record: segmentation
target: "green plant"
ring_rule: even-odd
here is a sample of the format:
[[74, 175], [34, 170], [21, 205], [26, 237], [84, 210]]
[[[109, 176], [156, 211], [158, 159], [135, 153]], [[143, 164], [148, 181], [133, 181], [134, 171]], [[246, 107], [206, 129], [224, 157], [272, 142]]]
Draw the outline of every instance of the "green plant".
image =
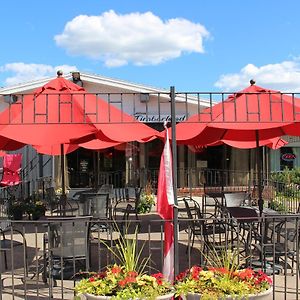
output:
[[12, 200], [8, 207], [8, 215], [12, 218], [16, 220], [18, 220], [22, 219], [22, 217], [26, 210], [26, 206], [25, 202], [20, 199], [18, 200]]
[[140, 198], [137, 209], [138, 213], [142, 213], [141, 214], [150, 212], [153, 205], [155, 205], [155, 196], [153, 193], [152, 186], [150, 181], [148, 181], [145, 187], [140, 196]]
[[26, 202], [26, 212], [35, 220], [39, 218], [41, 216], [45, 214], [46, 210], [46, 205], [43, 201], [39, 200], [35, 200], [34, 198], [35, 197], [26, 199], [25, 204]]
[[201, 294], [201, 300], [215, 300], [224, 299], [229, 296], [235, 297], [237, 300], [250, 295], [260, 293], [270, 289], [272, 284], [271, 278], [261, 271], [255, 271], [250, 268], [241, 268], [241, 264], [238, 259], [238, 253], [230, 250], [219, 252], [212, 250], [207, 258], [207, 266], [203, 268], [199, 266], [194, 266], [178, 275], [175, 281], [175, 290], [177, 296], [193, 293]]
[[[125, 235], [121, 234], [118, 229], [117, 224], [114, 225], [116, 231], [118, 232], [120, 237], [118, 242], [114, 248], [112, 247], [104, 241], [100, 239], [100, 242], [106, 246], [107, 248], [114, 256], [118, 261], [118, 263], [124, 267], [126, 272], [132, 272], [143, 273], [145, 268], [150, 260], [150, 257], [148, 257], [141, 259], [142, 252], [144, 247], [144, 243], [138, 251], [137, 244], [137, 239], [131, 239], [124, 237], [127, 235], [129, 226], [125, 230]], [[134, 234], [136, 238], [138, 229], [136, 226]]]
[[[172, 287], [170, 283], [164, 280], [161, 273], [150, 275], [145, 274], [145, 269], [151, 257], [148, 257], [141, 259], [141, 255], [143, 250], [143, 245], [138, 251], [137, 244], [137, 239], [129, 239], [119, 233], [120, 235], [119, 243], [114, 248], [110, 246], [105, 242], [101, 240], [101, 243], [103, 243], [113, 255], [118, 262], [111, 266], [107, 266], [103, 272], [97, 273], [85, 273], [87, 278], [82, 279], [76, 284], [75, 289], [77, 295], [84, 294], [89, 294], [103, 296], [110, 296], [114, 299], [126, 300], [133, 299], [154, 299], [158, 296], [167, 294], [172, 291]], [[136, 227], [134, 236], [138, 235]], [[128, 233], [128, 227], [125, 232]]]
[[284, 204], [280, 202], [275, 199], [269, 203], [269, 208], [270, 208], [280, 213], [286, 213], [287, 211], [287, 209]]
[[123, 265], [115, 265], [106, 268], [103, 272], [97, 273], [89, 273], [88, 278], [82, 279], [75, 287], [76, 294], [87, 294], [107, 296], [112, 296], [112, 299], [126, 300], [133, 299], [155, 299], [157, 296], [166, 294], [171, 291], [171, 285], [163, 279], [163, 275], [159, 273], [151, 275], [143, 274], [133, 271], [127, 271]]

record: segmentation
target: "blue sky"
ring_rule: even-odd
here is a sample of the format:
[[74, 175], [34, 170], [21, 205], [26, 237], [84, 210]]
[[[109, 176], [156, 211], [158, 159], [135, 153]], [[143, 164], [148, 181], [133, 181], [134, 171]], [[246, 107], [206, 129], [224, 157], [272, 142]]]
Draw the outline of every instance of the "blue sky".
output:
[[132, 0], [92, 0], [80, 1], [76, 0], [28, 1], [11, 0], [1, 3], [1, 23], [0, 87], [50, 76], [54, 76], [58, 68], [63, 69], [65, 73], [75, 70], [106, 76], [157, 87], [168, 88], [173, 84], [177, 91], [236, 91], [248, 86], [251, 78], [255, 79], [258, 85], [283, 91], [292, 92], [300, 92], [300, 16], [300, 2], [296, 0], [279, 1], [275, 0], [254, 0], [250, 1], [232, 0], [225, 1], [215, 0], [154, 0], [148, 1]]

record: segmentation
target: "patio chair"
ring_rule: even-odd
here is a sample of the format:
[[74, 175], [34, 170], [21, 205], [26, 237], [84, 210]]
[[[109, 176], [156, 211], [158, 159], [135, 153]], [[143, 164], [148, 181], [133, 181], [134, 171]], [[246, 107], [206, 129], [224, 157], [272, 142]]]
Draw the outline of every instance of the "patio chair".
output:
[[217, 235], [225, 233], [226, 231], [225, 225], [214, 218], [216, 217], [212, 214], [207, 212], [206, 211], [205, 216], [201, 213], [200, 208], [197, 202], [190, 199], [183, 199], [185, 204], [187, 216], [188, 216], [189, 229], [191, 237], [191, 242], [190, 246], [193, 247], [195, 239], [195, 237], [199, 237], [204, 243], [203, 248], [204, 253], [206, 249], [206, 246], [210, 244], [209, 237], [211, 235]]
[[220, 208], [223, 204], [224, 198], [224, 194], [222, 188], [218, 187], [207, 187], [205, 184], [204, 189], [204, 193], [202, 199], [202, 211], [205, 212], [209, 210], [212, 214], [216, 217], [220, 215]]
[[203, 260], [209, 253], [212, 249], [216, 251], [220, 251], [226, 249], [237, 249], [240, 255], [244, 254], [244, 259], [247, 255], [248, 242], [234, 226], [226, 219], [222, 219], [216, 218], [214, 214], [208, 213], [202, 214], [199, 206], [197, 202], [192, 202], [189, 200], [184, 199], [185, 204], [187, 213], [189, 218], [189, 228], [188, 232], [190, 233], [192, 241], [191, 242], [190, 247], [193, 247], [194, 243], [195, 237], [198, 237], [201, 243], [201, 260]]
[[47, 224], [47, 232], [44, 236], [44, 268], [43, 278], [44, 282], [47, 282], [47, 277], [49, 280], [64, 279], [70, 279], [81, 269], [88, 271], [90, 267], [89, 256], [90, 258], [90, 228], [91, 216], [85, 216], [83, 217], [70, 217], [58, 218], [54, 217], [50, 218]]
[[117, 202], [114, 207], [113, 210], [113, 215], [114, 219], [116, 219], [118, 214], [122, 215], [123, 220], [128, 220], [130, 215], [135, 215], [136, 220], [139, 220], [137, 208], [139, 203], [141, 191], [141, 188], [128, 187], [127, 186], [123, 192], [126, 193], [121, 196], [125, 195], [125, 199], [121, 197], [121, 201]]
[[[0, 222], [0, 253], [3, 254], [4, 262], [4, 268], [2, 272], [9, 269], [8, 264], [8, 260], [7, 256], [8, 252], [10, 253], [11, 263], [11, 268], [15, 268], [14, 263], [16, 260], [16, 255], [20, 255], [20, 251], [22, 251], [23, 263], [23, 267], [25, 276], [26, 278], [28, 275], [28, 264], [27, 243], [24, 234], [19, 230], [13, 226], [10, 220], [6, 219], [2, 219]], [[4, 287], [4, 281], [5, 277], [1, 277], [1, 286]], [[18, 252], [14, 249], [17, 247], [23, 248]], [[24, 275], [20, 275], [22, 280]]]
[[91, 215], [93, 218], [93, 223], [91, 227], [91, 231], [95, 231], [99, 230], [102, 231], [106, 231], [109, 229], [109, 225], [110, 225], [107, 221], [112, 219], [111, 212], [111, 202], [109, 197], [109, 193], [97, 193], [95, 194], [89, 198], [91, 211]]
[[[271, 271], [275, 270], [275, 273], [285, 272], [290, 268], [292, 276], [294, 273], [294, 267], [297, 262], [297, 258], [299, 251], [300, 242], [299, 237], [300, 229], [299, 216], [289, 216], [287, 217], [274, 216], [265, 218], [264, 227], [264, 235], [253, 245], [253, 249], [257, 251], [259, 255], [259, 260], [265, 269]], [[297, 269], [300, 275], [300, 272], [299, 266]]]

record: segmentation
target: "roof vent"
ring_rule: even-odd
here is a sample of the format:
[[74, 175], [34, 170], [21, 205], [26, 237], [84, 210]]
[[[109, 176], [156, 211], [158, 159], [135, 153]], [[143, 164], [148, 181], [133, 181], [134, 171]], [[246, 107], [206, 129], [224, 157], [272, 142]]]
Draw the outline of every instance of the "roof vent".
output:
[[83, 83], [81, 79], [80, 78], [80, 72], [76, 71], [77, 72], [71, 72], [72, 76], [72, 79], [73, 83], [77, 84], [78, 86], [83, 87]]

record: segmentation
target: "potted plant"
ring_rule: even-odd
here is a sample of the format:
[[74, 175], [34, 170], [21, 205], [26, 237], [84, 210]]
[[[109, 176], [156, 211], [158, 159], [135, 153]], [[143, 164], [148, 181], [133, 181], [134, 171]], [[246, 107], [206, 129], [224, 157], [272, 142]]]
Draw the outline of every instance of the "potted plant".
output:
[[25, 202], [20, 199], [18, 200], [12, 200], [12, 203], [9, 204], [8, 209], [8, 215], [14, 220], [22, 220], [24, 212], [25, 212], [26, 208]]
[[208, 265], [204, 268], [198, 266], [194, 266], [177, 276], [175, 282], [176, 295], [180, 296], [184, 299], [189, 300], [218, 300], [222, 299], [231, 300], [231, 299], [238, 300], [269, 299], [272, 292], [272, 279], [260, 270], [256, 271], [250, 268], [240, 268], [241, 265], [237, 263], [237, 257], [234, 252], [228, 251], [224, 251], [224, 252], [215, 256], [213, 260], [208, 259]]
[[136, 240], [130, 240], [120, 235], [120, 241], [114, 249], [102, 241], [102, 242], [115, 257], [118, 262], [110, 266], [105, 267], [103, 271], [96, 273], [85, 273], [83, 278], [76, 284], [75, 289], [76, 295], [84, 295], [89, 300], [105, 300], [109, 299], [120, 300], [133, 300], [137, 299], [142, 300], [155, 300], [153, 299], [164, 300], [172, 299], [174, 292], [171, 284], [164, 279], [162, 274], [160, 273], [149, 275], [144, 272], [146, 266], [150, 258], [140, 259], [143, 247], [138, 251], [137, 250]]
[[31, 210], [31, 214], [32, 220], [37, 220], [41, 217], [45, 215], [46, 210], [46, 206], [44, 202], [40, 200], [38, 200], [33, 203]]
[[42, 201], [35, 198], [35, 195], [32, 195], [24, 200], [24, 201], [26, 208], [26, 212], [31, 220], [38, 220], [40, 217], [45, 215], [46, 209], [46, 204]]
[[146, 186], [145, 187], [140, 196], [139, 202], [137, 208], [137, 212], [141, 214], [150, 212], [153, 205], [155, 205], [155, 196], [153, 193], [151, 182], [147, 182]]

